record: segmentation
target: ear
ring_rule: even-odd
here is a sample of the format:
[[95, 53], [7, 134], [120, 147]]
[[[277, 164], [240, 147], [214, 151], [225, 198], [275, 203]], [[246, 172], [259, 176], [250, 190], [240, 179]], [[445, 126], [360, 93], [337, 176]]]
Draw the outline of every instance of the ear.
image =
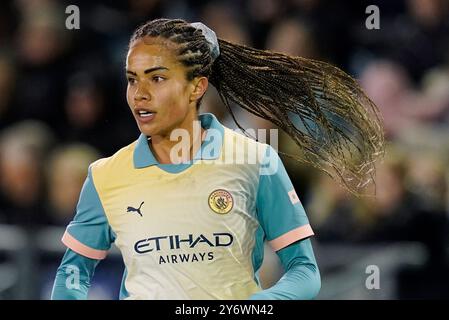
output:
[[190, 95], [190, 102], [193, 102], [198, 100], [203, 96], [206, 91], [208, 87], [208, 78], [203, 76], [201, 77], [195, 77], [192, 81], [193, 88]]

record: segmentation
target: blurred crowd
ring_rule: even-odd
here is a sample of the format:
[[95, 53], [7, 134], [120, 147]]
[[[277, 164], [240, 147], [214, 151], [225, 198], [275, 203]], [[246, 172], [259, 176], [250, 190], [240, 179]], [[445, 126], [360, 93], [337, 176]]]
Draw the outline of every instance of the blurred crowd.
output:
[[[229, 0], [225, 1], [163, 0], [94, 1], [16, 0], [0, 2], [0, 224], [18, 225], [31, 231], [47, 225], [64, 226], [72, 219], [79, 193], [90, 163], [101, 157], [109, 156], [122, 147], [137, 139], [139, 132], [126, 103], [124, 65], [129, 38], [135, 27], [149, 19], [161, 17], [183, 18], [189, 21], [202, 21], [214, 30], [219, 37], [238, 43], [326, 61], [339, 67], [355, 77], [379, 108], [384, 122], [387, 145], [385, 161], [378, 164], [375, 189], [376, 197], [355, 198], [328, 177], [305, 165], [286, 159], [285, 163], [317, 235], [316, 241], [320, 243], [364, 243], [402, 241], [419, 241], [428, 249], [428, 258], [423, 270], [404, 271], [404, 282], [429, 270], [447, 272], [449, 193], [449, 24], [449, 0], [349, 1], [301, 0]], [[236, 125], [220, 101], [215, 91], [210, 89], [199, 111], [214, 113], [226, 125], [234, 129]], [[272, 128], [271, 124], [236, 108], [235, 113], [240, 124], [247, 128]], [[80, 30], [67, 30], [65, 7], [74, 3], [80, 7]], [[376, 4], [380, 10], [380, 30], [368, 30], [365, 25], [368, 14], [364, 11], [369, 4]], [[279, 150], [295, 154], [295, 144], [285, 135], [280, 135]]]

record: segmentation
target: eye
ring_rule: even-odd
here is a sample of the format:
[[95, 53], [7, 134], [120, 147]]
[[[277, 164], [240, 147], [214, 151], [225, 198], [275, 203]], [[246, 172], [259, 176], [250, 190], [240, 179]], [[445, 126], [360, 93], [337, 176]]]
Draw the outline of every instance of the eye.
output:
[[153, 76], [152, 79], [153, 82], [161, 82], [165, 80], [165, 78], [161, 76]]
[[136, 79], [128, 77], [127, 80], [130, 85], [131, 85], [135, 84], [136, 80]]

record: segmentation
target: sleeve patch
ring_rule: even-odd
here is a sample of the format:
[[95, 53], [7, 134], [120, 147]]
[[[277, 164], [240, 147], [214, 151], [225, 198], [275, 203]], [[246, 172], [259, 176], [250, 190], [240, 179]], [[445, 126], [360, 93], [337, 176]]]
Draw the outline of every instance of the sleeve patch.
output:
[[296, 193], [295, 189], [292, 189], [292, 190], [288, 192], [289, 197], [291, 202], [293, 205], [300, 202], [299, 198]]

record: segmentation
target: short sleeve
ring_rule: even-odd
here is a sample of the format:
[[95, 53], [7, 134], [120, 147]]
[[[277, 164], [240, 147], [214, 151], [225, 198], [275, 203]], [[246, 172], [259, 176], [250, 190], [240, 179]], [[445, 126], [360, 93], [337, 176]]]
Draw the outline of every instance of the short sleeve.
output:
[[107, 253], [115, 239], [115, 235], [112, 230], [108, 222], [102, 205], [93, 181], [91, 171], [91, 167], [89, 167], [88, 174], [81, 191], [74, 219], [69, 223], [63, 236], [62, 241], [66, 246], [77, 253], [89, 258], [101, 260], [105, 258]]
[[277, 251], [297, 241], [315, 235], [310, 225], [305, 211], [284, 166], [276, 151], [271, 146], [267, 146], [263, 161], [260, 167], [259, 176], [259, 183], [256, 203], [258, 219], [265, 233], [267, 239], [272, 248]]

